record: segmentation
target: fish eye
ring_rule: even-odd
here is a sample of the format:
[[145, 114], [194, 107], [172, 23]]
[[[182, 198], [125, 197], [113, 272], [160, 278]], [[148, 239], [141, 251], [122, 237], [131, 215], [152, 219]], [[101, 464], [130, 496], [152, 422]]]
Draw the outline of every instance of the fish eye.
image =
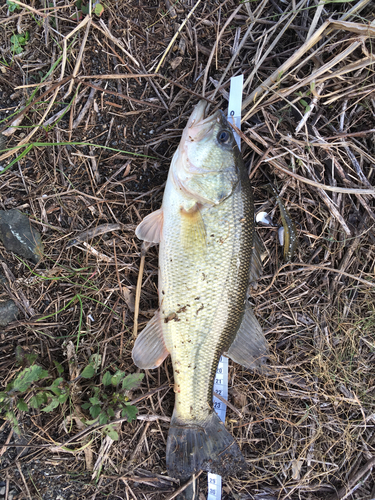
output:
[[231, 138], [231, 134], [229, 131], [225, 130], [221, 130], [217, 135], [217, 139], [220, 144], [225, 144], [230, 142]]

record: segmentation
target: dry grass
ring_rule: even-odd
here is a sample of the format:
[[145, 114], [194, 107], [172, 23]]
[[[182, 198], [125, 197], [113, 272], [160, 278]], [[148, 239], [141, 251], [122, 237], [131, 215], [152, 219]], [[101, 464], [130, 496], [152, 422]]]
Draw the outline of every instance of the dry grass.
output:
[[[33, 270], [0, 247], [1, 257], [14, 277], [9, 290], [22, 309], [21, 320], [6, 327], [0, 335], [0, 373], [3, 386], [19, 371], [14, 355], [16, 345], [37, 354], [39, 363], [51, 371], [58, 360], [71, 381], [94, 354], [101, 354], [102, 369], [136, 371], [131, 359], [134, 299], [140, 261], [140, 244], [133, 231], [144, 215], [159, 207], [170, 160], [192, 107], [203, 94], [214, 106], [225, 110], [230, 76], [245, 73], [242, 152], [255, 190], [256, 209], [272, 211], [275, 222], [279, 217], [275, 201], [263, 187], [267, 180], [264, 170], [277, 187], [297, 226], [300, 245], [293, 262], [283, 267], [275, 229], [258, 228], [268, 252], [264, 272], [252, 299], [272, 349], [272, 364], [278, 368], [276, 377], [259, 376], [230, 365], [230, 401], [244, 416], [228, 409], [227, 424], [238, 441], [249, 464], [248, 473], [223, 481], [223, 499], [375, 499], [375, 407], [374, 174], [375, 157], [374, 134], [375, 96], [374, 57], [375, 11], [371, 1], [325, 2], [259, 0], [240, 4], [232, 1], [208, 2], [105, 1], [103, 15], [73, 20], [78, 8], [65, 0], [33, 4], [8, 13], [6, 4], [0, 7], [0, 127], [6, 135], [6, 151], [0, 154], [1, 175], [0, 209], [17, 208], [29, 214], [44, 240], [45, 258]], [[22, 437], [16, 436], [5, 421], [0, 425], [2, 477], [7, 491], [15, 487], [20, 498], [164, 498], [177, 490], [178, 482], [166, 476], [165, 443], [173, 402], [171, 362], [165, 362], [160, 369], [146, 373], [143, 385], [132, 395], [140, 411], [136, 422], [116, 424], [121, 440], [112, 443], [95, 425], [87, 430], [80, 421], [90, 382], [77, 381], [71, 402], [60, 411], [24, 415], [21, 420]], [[153, 249], [146, 254], [138, 327], [143, 328], [157, 306], [157, 252]], [[11, 35], [28, 31], [31, 36], [20, 55], [12, 54]], [[94, 230], [105, 224], [117, 224], [103, 232]], [[201, 499], [206, 493], [205, 480], [201, 480]], [[81, 236], [91, 229], [87, 242]], [[75, 246], [68, 243], [81, 238]]]

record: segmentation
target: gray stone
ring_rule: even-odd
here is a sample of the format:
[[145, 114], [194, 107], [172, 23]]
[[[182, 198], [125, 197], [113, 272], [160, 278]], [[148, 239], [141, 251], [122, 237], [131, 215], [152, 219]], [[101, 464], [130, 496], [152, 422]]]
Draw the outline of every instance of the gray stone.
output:
[[17, 319], [19, 312], [19, 311], [15, 303], [12, 299], [7, 299], [9, 300], [0, 300], [0, 326], [4, 327], [5, 326], [6, 326], [13, 321]]
[[14, 208], [13, 210], [3, 211], [0, 210], [0, 238], [7, 251], [11, 251], [37, 264], [43, 255], [43, 246], [39, 232], [32, 228], [28, 217]]
[[6, 147], [7, 138], [2, 134], [0, 132], [0, 151], [5, 149]]

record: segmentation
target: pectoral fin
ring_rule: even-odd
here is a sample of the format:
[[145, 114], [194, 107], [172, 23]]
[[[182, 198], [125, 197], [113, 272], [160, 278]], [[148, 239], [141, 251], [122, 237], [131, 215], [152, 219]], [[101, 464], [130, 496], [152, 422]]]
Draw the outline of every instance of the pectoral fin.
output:
[[139, 368], [146, 369], [150, 369], [157, 368], [169, 354], [164, 342], [162, 326], [162, 319], [159, 311], [158, 310], [137, 338], [133, 347], [132, 356], [134, 362]]
[[138, 238], [147, 242], [154, 243], [160, 243], [163, 226], [163, 209], [158, 209], [145, 217], [141, 223], [137, 227], [135, 233]]
[[250, 369], [261, 372], [265, 371], [265, 358], [269, 355], [268, 345], [262, 329], [251, 308], [246, 308], [242, 322], [235, 338], [226, 355], [236, 362]]
[[200, 209], [199, 203], [196, 203], [193, 207], [188, 210], [182, 208], [180, 209], [181, 219], [181, 232], [180, 236], [182, 245], [186, 251], [186, 255], [189, 255], [190, 248], [194, 248], [195, 252], [199, 251], [204, 254], [206, 250], [206, 232], [204, 223]]

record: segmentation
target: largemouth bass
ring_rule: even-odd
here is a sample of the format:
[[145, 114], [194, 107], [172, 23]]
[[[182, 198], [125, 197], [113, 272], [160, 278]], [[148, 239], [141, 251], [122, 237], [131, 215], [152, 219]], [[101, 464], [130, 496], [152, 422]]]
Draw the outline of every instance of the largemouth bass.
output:
[[260, 261], [255, 251], [253, 201], [249, 179], [231, 129], [221, 110], [205, 118], [206, 103], [202, 100], [195, 108], [183, 132], [180, 144], [172, 159], [161, 208], [146, 217], [136, 229], [136, 236], [148, 242], [159, 243], [159, 309], [136, 340], [132, 355], [136, 366], [145, 369], [157, 368], [170, 353], [172, 360], [174, 376], [175, 406], [169, 430], [166, 455], [168, 474], [184, 480], [201, 469], [222, 475], [232, 474], [247, 466], [238, 446], [213, 409], [212, 399], [214, 378], [220, 356], [224, 353], [237, 362], [249, 368], [261, 370], [267, 351], [267, 345], [261, 328], [246, 300], [248, 284], [259, 273]]

